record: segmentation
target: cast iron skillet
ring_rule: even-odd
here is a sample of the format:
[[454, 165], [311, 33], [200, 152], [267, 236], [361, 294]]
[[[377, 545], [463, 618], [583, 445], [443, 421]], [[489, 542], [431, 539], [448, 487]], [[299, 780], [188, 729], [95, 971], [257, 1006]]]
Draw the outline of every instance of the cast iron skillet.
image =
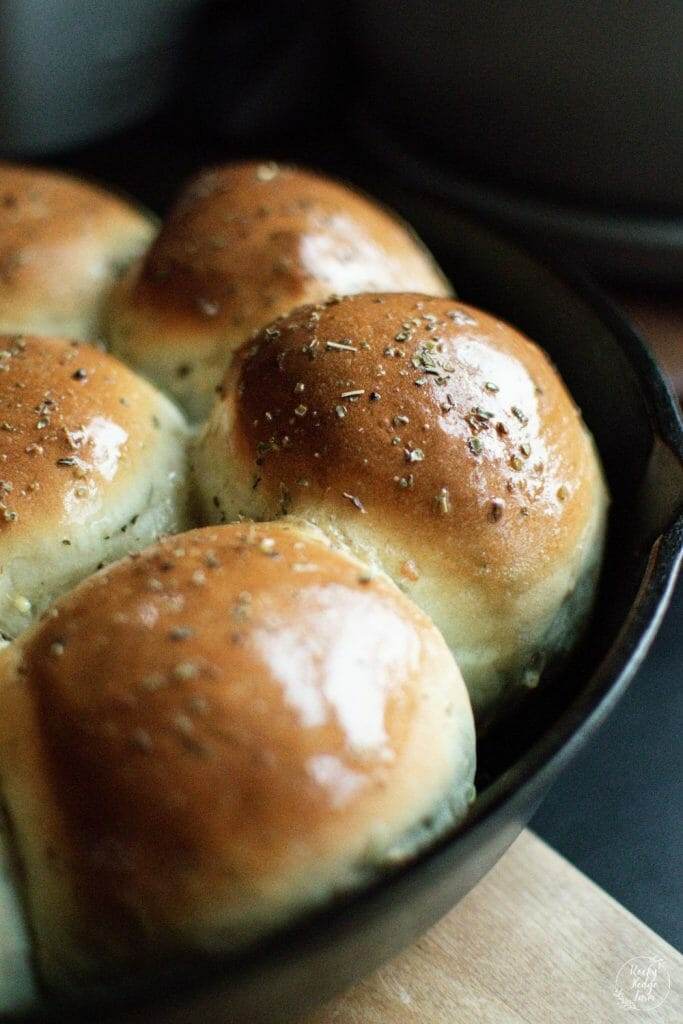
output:
[[[609, 542], [598, 603], [586, 640], [551, 688], [537, 690], [522, 708], [479, 745], [478, 800], [465, 826], [414, 861], [356, 896], [345, 899], [238, 958], [173, 963], [131, 978], [124, 991], [85, 1007], [50, 1004], [36, 1020], [75, 1019], [216, 1024], [277, 1024], [296, 1017], [365, 975], [421, 934], [466, 894], [491, 867], [521, 831], [555, 777], [606, 718], [645, 655], [666, 607], [683, 548], [683, 429], [674, 398], [641, 340], [592, 286], [565, 272], [562, 276], [503, 237], [449, 210], [452, 234], [436, 253], [463, 299], [493, 311], [516, 325], [546, 348], [573, 393], [599, 446], [612, 494]], [[439, 237], [436, 212], [433, 223], [418, 223], [427, 241]]]

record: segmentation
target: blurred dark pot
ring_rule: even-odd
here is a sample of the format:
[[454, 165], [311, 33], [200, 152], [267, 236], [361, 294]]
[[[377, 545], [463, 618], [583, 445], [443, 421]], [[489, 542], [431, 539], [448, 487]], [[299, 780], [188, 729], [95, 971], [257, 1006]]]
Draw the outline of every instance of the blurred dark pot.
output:
[[355, 38], [368, 85], [363, 102], [369, 116], [400, 134], [407, 147], [499, 183], [518, 185], [592, 203], [683, 212], [683, 3], [679, 0], [604, 0], [598, 3], [581, 0], [429, 0], [354, 0]]

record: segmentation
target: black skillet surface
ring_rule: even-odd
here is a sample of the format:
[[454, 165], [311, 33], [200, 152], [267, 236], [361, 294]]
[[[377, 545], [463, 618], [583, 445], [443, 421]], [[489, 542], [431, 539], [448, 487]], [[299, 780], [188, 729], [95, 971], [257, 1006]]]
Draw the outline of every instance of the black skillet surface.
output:
[[602, 278], [628, 284], [652, 284], [662, 288], [678, 289], [683, 278], [683, 212], [642, 208], [622, 204], [596, 204], [567, 194], [563, 196], [513, 184], [478, 180], [452, 162], [439, 159], [432, 147], [421, 145], [414, 150], [386, 125], [359, 114], [354, 123], [354, 131], [362, 144], [377, 162], [377, 176], [410, 193], [410, 202], [421, 209], [439, 203], [444, 213], [437, 236], [447, 247], [450, 230], [450, 209], [465, 211], [539, 247], [561, 251], [575, 262], [588, 267]]
[[607, 558], [597, 608], [586, 640], [554, 687], [537, 691], [525, 707], [480, 745], [479, 798], [466, 826], [417, 860], [354, 898], [344, 900], [238, 959], [176, 963], [131, 979], [115, 1003], [61, 1007], [52, 1000], [44, 1019], [115, 1019], [213, 1024], [278, 1024], [303, 1012], [361, 977], [417, 937], [468, 892], [501, 855], [531, 817], [551, 783], [608, 715], [644, 656], [655, 633], [671, 591], [683, 544], [683, 430], [674, 400], [642, 342], [603, 299], [586, 283], [561, 276], [504, 238], [453, 212], [448, 244], [423, 221], [420, 227], [464, 299], [489, 309], [514, 323], [548, 350], [578, 402], [601, 452], [613, 497]]

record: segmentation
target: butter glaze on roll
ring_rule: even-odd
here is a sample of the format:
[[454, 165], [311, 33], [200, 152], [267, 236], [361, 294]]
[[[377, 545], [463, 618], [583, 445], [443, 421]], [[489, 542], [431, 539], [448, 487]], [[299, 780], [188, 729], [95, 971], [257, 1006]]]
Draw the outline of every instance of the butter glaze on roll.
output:
[[102, 307], [105, 296], [113, 282], [148, 245], [157, 229], [151, 219], [120, 198], [90, 184], [52, 171], [0, 163], [0, 332], [24, 331], [50, 335], [56, 334], [92, 340], [100, 335]]
[[260, 333], [228, 374], [196, 454], [196, 474], [206, 520], [267, 519], [290, 513], [309, 519], [373, 567], [384, 569], [434, 620], [455, 654], [481, 725], [494, 713], [501, 700], [537, 683], [543, 666], [576, 642], [591, 605], [602, 553], [607, 498], [595, 447], [568, 392], [544, 353], [509, 325], [459, 302], [416, 295], [362, 295], [323, 305], [303, 307]]
[[99, 566], [156, 539], [161, 533], [186, 528], [186, 454], [187, 430], [181, 414], [169, 400], [114, 359], [89, 345], [63, 339], [0, 335], [0, 633], [6, 638], [18, 634], [53, 598]]
[[438, 295], [450, 294], [448, 283], [412, 231], [389, 212], [344, 185], [302, 169], [252, 162], [227, 165], [203, 172], [186, 187], [146, 257], [136, 265], [114, 291], [107, 330], [114, 351], [177, 398], [194, 419], [205, 417], [234, 350], [258, 328], [302, 303], [319, 301], [334, 293], [416, 290]]
[[222, 951], [241, 945], [376, 876], [461, 820], [473, 795], [475, 740], [468, 692], [437, 628], [384, 576], [369, 577], [364, 565], [333, 548], [314, 528], [291, 524], [240, 525], [193, 530], [103, 570], [58, 602], [48, 617], [0, 655], [0, 769], [41, 971], [48, 984], [81, 995], [94, 987], [124, 984], [150, 960], [183, 952]]

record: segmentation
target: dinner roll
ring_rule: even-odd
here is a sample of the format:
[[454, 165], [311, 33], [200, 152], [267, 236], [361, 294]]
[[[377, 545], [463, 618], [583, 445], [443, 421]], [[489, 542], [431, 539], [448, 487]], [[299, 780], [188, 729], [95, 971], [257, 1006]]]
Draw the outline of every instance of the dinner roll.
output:
[[85, 182], [47, 170], [0, 163], [0, 332], [22, 331], [90, 339], [98, 336], [101, 328], [101, 308], [104, 297], [114, 279], [148, 246], [156, 227], [149, 217], [118, 197]]
[[268, 163], [236, 163], [203, 172], [187, 186], [146, 257], [127, 274], [113, 292], [107, 331], [114, 351], [177, 398], [195, 420], [206, 416], [233, 351], [255, 330], [301, 303], [321, 300], [331, 294], [414, 289], [440, 295], [449, 294], [449, 286], [433, 260], [409, 228], [384, 209], [341, 184], [305, 170]]
[[100, 565], [147, 544], [162, 533], [186, 527], [186, 428], [182, 416], [169, 400], [113, 358], [88, 345], [62, 339], [0, 335], [0, 634], [12, 638], [56, 596]]
[[473, 796], [474, 728], [467, 693], [452, 656], [434, 625], [383, 575], [371, 576], [358, 560], [334, 550], [313, 528], [291, 523], [206, 528], [171, 538], [88, 579], [54, 606], [43, 621], [0, 655], [0, 769], [4, 796], [17, 844], [39, 965], [46, 983], [76, 993], [120, 985], [164, 955], [230, 950], [371, 879], [462, 819]]
[[359, 296], [302, 308], [264, 330], [228, 374], [197, 453], [196, 472], [206, 520], [225, 521], [242, 517], [273, 518], [290, 512], [309, 519], [371, 566], [382, 568], [432, 617], [453, 651], [468, 686], [478, 721], [483, 724], [504, 696], [537, 684], [542, 667], [576, 641], [590, 607], [601, 557], [607, 500], [601, 469], [591, 437], [560, 378], [542, 351], [507, 324], [454, 300], [388, 294]]

